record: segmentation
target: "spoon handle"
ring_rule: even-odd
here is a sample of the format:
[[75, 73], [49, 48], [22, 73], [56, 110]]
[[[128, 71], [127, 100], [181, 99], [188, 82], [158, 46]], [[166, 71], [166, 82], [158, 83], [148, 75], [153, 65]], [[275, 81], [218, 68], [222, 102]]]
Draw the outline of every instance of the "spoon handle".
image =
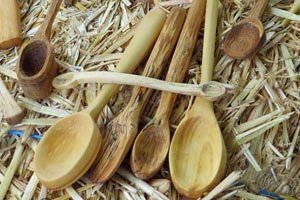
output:
[[[151, 77], [158, 78], [160, 75], [163, 69], [167, 64], [168, 61], [172, 55], [174, 49], [179, 36], [183, 26], [186, 14], [186, 10], [178, 7], [173, 8], [169, 17], [156, 44], [155, 45], [143, 72], [143, 76], [147, 77]], [[136, 106], [138, 112], [139, 111], [143, 110], [149, 98], [153, 91], [143, 87], [135, 87], [133, 91], [132, 96], [129, 103], [127, 107], [131, 107]]]
[[[193, 1], [191, 6], [188, 12], [187, 18], [183, 27], [182, 33], [181, 34], [168, 71], [166, 79], [167, 81], [178, 82], [182, 82], [188, 69], [194, 48], [196, 44], [198, 35], [204, 15], [206, 0], [196, 0], [198, 1]], [[160, 101], [159, 107], [156, 114], [158, 116], [163, 115], [167, 115], [168, 119], [171, 114], [177, 95], [171, 93], [163, 92]]]
[[23, 118], [25, 113], [24, 113], [23, 109], [19, 106], [15, 100], [8, 91], [3, 82], [1, 78], [0, 81], [0, 107], [6, 120], [8, 124], [13, 125], [19, 123]]
[[[160, 8], [156, 7], [149, 12], [140, 23], [137, 28], [136, 32], [125, 51], [114, 72], [132, 73], [144, 58], [149, 51], [153, 46], [165, 22], [166, 18], [166, 13], [162, 10]], [[86, 108], [85, 112], [90, 113], [93, 118], [97, 117], [99, 113], [110, 100], [113, 97], [119, 92], [120, 85], [105, 84], [102, 88], [98, 96], [97, 97], [88, 108]]]
[[52, 25], [56, 17], [56, 15], [59, 10], [62, 0], [52, 0], [51, 4], [45, 19], [44, 18], [43, 24], [42, 24], [34, 38], [37, 39], [42, 39], [46, 38], [46, 39], [50, 40], [51, 35], [51, 31]]
[[256, 2], [254, 6], [251, 11], [250, 10], [249, 16], [260, 19], [264, 12], [267, 6], [268, 6], [269, 0], [256, 0]]

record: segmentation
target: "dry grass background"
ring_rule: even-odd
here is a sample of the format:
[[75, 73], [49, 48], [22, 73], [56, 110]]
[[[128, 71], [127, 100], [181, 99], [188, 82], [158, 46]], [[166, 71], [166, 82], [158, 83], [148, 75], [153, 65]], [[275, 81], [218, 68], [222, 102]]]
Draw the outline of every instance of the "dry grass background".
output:
[[[223, 193], [218, 186], [211, 194], [217, 194], [216, 199], [272, 199], [260, 196], [259, 189], [264, 188], [283, 196], [287, 199], [300, 199], [300, 178], [299, 135], [300, 131], [299, 116], [300, 95], [299, 90], [300, 82], [298, 76], [300, 68], [300, 17], [287, 12], [294, 2], [289, 0], [270, 0], [270, 6], [264, 15], [263, 20], [266, 30], [266, 41], [260, 53], [252, 60], [234, 61], [223, 54], [221, 42], [224, 35], [235, 23], [246, 16], [255, 1], [249, 0], [224, 0], [218, 27], [218, 46], [214, 80], [234, 85], [236, 90], [215, 103], [215, 111], [225, 139], [229, 157], [226, 176], [228, 182], [220, 185], [225, 187]], [[159, 174], [147, 183], [135, 178], [130, 171], [128, 160], [124, 161], [123, 166], [112, 179], [103, 185], [91, 183], [85, 176], [70, 188], [55, 192], [47, 190], [39, 182], [33, 172], [32, 161], [37, 141], [28, 137], [28, 133], [35, 132], [41, 134], [59, 118], [81, 110], [94, 99], [101, 86], [100, 84], [81, 85], [71, 90], [61, 91], [54, 91], [50, 97], [41, 101], [34, 101], [24, 97], [17, 80], [15, 71], [16, 61], [19, 55], [19, 47], [0, 51], [0, 74], [10, 91], [20, 104], [27, 109], [27, 114], [23, 122], [15, 127], [10, 127], [4, 122], [0, 124], [0, 180], [2, 185], [8, 170], [14, 167], [10, 165], [13, 156], [19, 157], [12, 179], [6, 177], [6, 184], [10, 184], [6, 199], [86, 199], [182, 199], [171, 185], [167, 161]], [[52, 44], [54, 48], [56, 58], [60, 66], [60, 73], [72, 71], [86, 71], [113, 70], [128, 42], [134, 33], [134, 26], [154, 4], [160, 4], [168, 11], [171, 4], [189, 7], [190, 0], [165, 1], [129, 0], [80, 0], [73, 6], [61, 8], [53, 26]], [[50, 1], [20, 0], [24, 44], [34, 35], [45, 16]], [[128, 100], [130, 87], [124, 87], [117, 97], [104, 109], [99, 121], [106, 123], [122, 110]], [[201, 71], [202, 29], [185, 82], [198, 83]], [[180, 97], [171, 119], [173, 131], [193, 101], [192, 97]], [[142, 119], [141, 124], [148, 122], [157, 107], [158, 91], [153, 97]], [[25, 134], [22, 139], [6, 134], [9, 128], [25, 130]], [[287, 18], [294, 19], [284, 28], [281, 23]], [[136, 73], [142, 70], [142, 64]], [[207, 195], [206, 200], [212, 198]], [[0, 114], [0, 120], [4, 117]]]

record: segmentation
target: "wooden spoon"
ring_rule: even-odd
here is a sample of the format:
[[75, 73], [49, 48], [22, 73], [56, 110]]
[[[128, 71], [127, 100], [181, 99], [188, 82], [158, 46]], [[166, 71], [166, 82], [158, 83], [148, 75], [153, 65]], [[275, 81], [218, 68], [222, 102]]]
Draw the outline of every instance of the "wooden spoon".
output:
[[[97, 97], [88, 108], [81, 112], [74, 114], [59, 121], [52, 126], [45, 134], [42, 138], [37, 147], [34, 159], [35, 172], [42, 184], [48, 188], [56, 190], [68, 187], [79, 179], [89, 168], [96, 157], [101, 144], [101, 139], [98, 127], [94, 121], [98, 116], [100, 112], [112, 97], [116, 95], [120, 86], [107, 84], [102, 87]], [[116, 71], [129, 72], [133, 72], [138, 65], [144, 58], [153, 46], [161, 30], [166, 19], [166, 15], [164, 11], [158, 8], [154, 8], [146, 15], [139, 25], [134, 36], [129, 44], [116, 68]]]
[[266, 8], [268, 4], [269, 0], [257, 0], [248, 17], [240, 22], [236, 25], [229, 31], [225, 37], [224, 42], [224, 52], [232, 58], [237, 59], [243, 59], [251, 57], [257, 53], [261, 46], [263, 42], [264, 34], [264, 28], [262, 23], [260, 19]]
[[42, 99], [47, 97], [51, 93], [52, 87], [51, 83], [53, 79], [56, 75], [58, 70], [58, 66], [55, 60], [54, 54], [50, 42], [52, 24], [60, 7], [62, 0], [52, 0], [49, 10], [45, 19], [38, 32], [30, 42], [26, 46], [22, 48], [21, 53], [18, 60], [17, 67], [17, 75], [25, 95], [33, 99]]
[[24, 110], [19, 106], [15, 100], [11, 95], [5, 86], [1, 78], [0, 80], [0, 107], [3, 113], [4, 117], [6, 121], [9, 125], [14, 125], [22, 121], [23, 118], [25, 114]]
[[[121, 113], [108, 124], [103, 134], [103, 144], [100, 150], [98, 160], [91, 174], [91, 179], [95, 182], [105, 182], [111, 177], [118, 168], [129, 150], [133, 142], [138, 131], [139, 120], [144, 109], [152, 92], [152, 90], [140, 87], [134, 87], [130, 101], [122, 113]], [[185, 10], [181, 8], [176, 7], [173, 8], [161, 33], [157, 41], [144, 70], [143, 76], [158, 78], [163, 68], [167, 63], [173, 52], [185, 18]]]
[[19, 4], [18, 0], [3, 0], [1, 1], [0, 12], [0, 47], [1, 49], [10, 48], [17, 45], [20, 45], [22, 41], [21, 34], [21, 26], [20, 11]]
[[[76, 87], [78, 84], [89, 83], [99, 83], [122, 84], [143, 87], [176, 93], [185, 95], [200, 96], [203, 98], [210, 100], [216, 100], [221, 96], [225, 94], [227, 86], [218, 82], [210, 81], [199, 85], [195, 84], [189, 84], [179, 83], [167, 81], [163, 81], [158, 79], [142, 76], [123, 73], [112, 72], [102, 71], [97, 72], [80, 72], [76, 73], [72, 72], [63, 74], [58, 76], [54, 78], [53, 82], [53, 86], [58, 89], [67, 89]], [[173, 62], [174, 70], [176, 69], [178, 62]], [[181, 57], [181, 60], [186, 60], [186, 57]], [[184, 77], [184, 74], [179, 76]], [[171, 78], [166, 80], [172, 80]]]
[[[197, 198], [214, 187], [221, 179], [225, 170], [226, 162], [226, 149], [217, 120], [215, 116], [212, 103], [201, 98], [197, 98], [192, 107], [187, 113], [184, 118], [178, 126], [173, 137], [170, 147], [169, 158], [169, 164], [172, 181], [179, 193], [190, 198]], [[203, 52], [201, 78], [201, 83], [211, 80], [213, 71], [216, 33], [218, 6], [218, 1], [207, 1], [205, 21]]]
[[[159, 107], [157, 108], [157, 112], [153, 119], [149, 123], [139, 134], [134, 143], [131, 155], [131, 169], [137, 177], [144, 179], [149, 179], [157, 173], [161, 167], [167, 155], [170, 143], [170, 138], [169, 119], [176, 99], [176, 95], [171, 93], [163, 92], [160, 101]], [[167, 81], [182, 82], [188, 69], [194, 48], [196, 44], [201, 24], [203, 20], [205, 8], [205, 0], [192, 1], [193, 2], [189, 11], [173, 57], [166, 78]]]

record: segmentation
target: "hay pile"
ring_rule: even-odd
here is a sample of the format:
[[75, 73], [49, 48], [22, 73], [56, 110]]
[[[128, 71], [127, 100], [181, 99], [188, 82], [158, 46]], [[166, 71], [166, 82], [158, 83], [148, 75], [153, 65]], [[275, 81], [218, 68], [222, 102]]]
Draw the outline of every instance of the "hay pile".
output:
[[[300, 98], [298, 73], [300, 69], [300, 17], [287, 12], [294, 2], [289, 0], [270, 0], [270, 6], [263, 18], [266, 34], [266, 41], [258, 55], [251, 60], [237, 61], [231, 59], [223, 54], [221, 42], [223, 37], [232, 25], [246, 16], [255, 1], [243, 0], [224, 0], [218, 29], [218, 46], [214, 80], [234, 85], [236, 90], [215, 103], [215, 110], [226, 144], [229, 156], [225, 181], [204, 199], [209, 200], [216, 194], [216, 199], [273, 199], [261, 196], [267, 192], [260, 189], [263, 188], [290, 199], [300, 199], [299, 174], [300, 165], [299, 148], [299, 112]], [[21, 106], [27, 109], [27, 114], [22, 123], [15, 127], [10, 127], [1, 121], [0, 130], [0, 185], [10, 185], [6, 199], [87, 199], [181, 199], [179, 195], [171, 185], [167, 162], [159, 174], [147, 183], [132, 176], [126, 159], [122, 168], [104, 185], [91, 183], [86, 177], [81, 178], [76, 184], [65, 190], [53, 192], [42, 186], [33, 172], [32, 161], [37, 141], [27, 136], [34, 131], [42, 135], [57, 119], [81, 110], [93, 100], [101, 86], [100, 84], [89, 84], [65, 91], [54, 91], [50, 97], [42, 101], [34, 101], [25, 97], [17, 81], [15, 70], [16, 62], [19, 55], [19, 47], [0, 51], [0, 75], [13, 96], [17, 99]], [[166, 10], [170, 10], [170, 5], [189, 6], [190, 0], [155, 1], [139, 0], [134, 1], [126, 0], [79, 0], [73, 6], [61, 8], [53, 25], [52, 43], [57, 61], [60, 66], [60, 73], [75, 71], [86, 71], [113, 70], [128, 42], [135, 32], [134, 27], [154, 4], [161, 4]], [[50, 1], [22, 0], [20, 4], [22, 17], [23, 45], [35, 34], [44, 18]], [[105, 108], [100, 118], [106, 123], [120, 112], [130, 97], [127, 91], [132, 87], [124, 87], [117, 97]], [[202, 29], [185, 82], [198, 83], [201, 71]], [[181, 97], [177, 102], [177, 106], [172, 115], [172, 133], [183, 117], [187, 108], [192, 105], [193, 97]], [[147, 123], [157, 108], [157, 93], [153, 97], [142, 120], [142, 124]], [[9, 128], [24, 130], [25, 134], [21, 138], [6, 134]], [[287, 19], [292, 19], [285, 27], [281, 25]], [[137, 73], [143, 69], [141, 65]], [[3, 117], [0, 112], [0, 122]], [[224, 185], [225, 191], [221, 192]]]

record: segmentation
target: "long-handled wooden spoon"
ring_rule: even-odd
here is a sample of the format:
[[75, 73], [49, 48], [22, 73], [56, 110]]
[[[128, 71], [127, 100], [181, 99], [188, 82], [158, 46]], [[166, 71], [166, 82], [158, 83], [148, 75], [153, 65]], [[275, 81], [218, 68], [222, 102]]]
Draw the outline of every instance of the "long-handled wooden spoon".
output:
[[[100, 150], [99, 159], [96, 163], [95, 167], [91, 173], [92, 180], [96, 182], [105, 182], [112, 176], [119, 166], [128, 152], [133, 142], [138, 131], [139, 120], [144, 109], [152, 92], [152, 90], [140, 87], [134, 87], [130, 101], [122, 113], [121, 113], [108, 124], [105, 131], [103, 133], [103, 143]], [[150, 56], [143, 73], [143, 76], [158, 77], [171, 56], [174, 49], [182, 27], [185, 17], [185, 9], [175, 7], [172, 10]]]
[[[140, 133], [137, 137], [133, 146], [131, 157], [131, 169], [137, 177], [144, 179], [149, 179], [157, 173], [161, 167], [167, 155], [169, 149], [170, 141], [169, 119], [176, 99], [176, 94], [163, 92], [160, 101], [159, 107], [157, 108], [157, 112], [153, 119], [149, 123]], [[173, 57], [166, 78], [167, 81], [182, 82], [184, 78], [189, 65], [193, 50], [197, 41], [197, 38], [204, 15], [205, 7], [205, 0], [192, 1], [193, 2], [189, 11], [182, 31]]]
[[[169, 156], [169, 164], [172, 181], [178, 191], [185, 196], [192, 198], [198, 197], [214, 187], [221, 179], [225, 170], [226, 162], [226, 149], [217, 120], [215, 116], [212, 103], [201, 98], [197, 98], [192, 107], [178, 126], [173, 137], [170, 147]], [[214, 64], [214, 57], [216, 33], [218, 6], [218, 1], [207, 0], [205, 23], [201, 78], [202, 83], [212, 79], [213, 68]]]
[[33, 99], [42, 99], [47, 97], [51, 93], [52, 87], [51, 83], [53, 79], [56, 75], [58, 70], [58, 66], [55, 60], [54, 54], [50, 42], [52, 24], [60, 7], [62, 0], [52, 0], [47, 16], [38, 31], [38, 32], [30, 42], [26, 46], [22, 48], [21, 53], [18, 60], [17, 67], [17, 75], [25, 95]]
[[8, 48], [18, 45], [20, 45], [22, 41], [21, 34], [21, 24], [20, 13], [19, 4], [18, 0], [3, 0], [1, 1], [0, 12], [0, 47], [1, 49]]
[[[94, 119], [98, 117], [99, 113], [109, 101], [112, 97], [116, 95], [120, 86], [107, 84], [102, 87], [97, 97], [90, 106], [80, 113], [74, 114], [59, 121], [51, 127], [42, 138], [37, 147], [34, 159], [35, 171], [42, 184], [51, 189], [61, 189], [69, 186], [80, 178], [89, 168], [96, 157], [101, 144], [101, 135]], [[115, 70], [118, 71], [132, 73], [138, 65], [144, 58], [153, 46], [163, 26], [166, 19], [166, 15], [164, 11], [158, 8], [154, 8], [147, 14], [138, 26], [135, 34], [125, 51]]]
[[[201, 84], [185, 84], [183, 83], [169, 82], [173, 79], [168, 78], [169, 81], [165, 81], [153, 78], [142, 76], [124, 73], [110, 72], [102, 71], [97, 72], [77, 72], [79, 73], [72, 72], [63, 74], [58, 76], [54, 78], [53, 82], [53, 86], [58, 89], [67, 89], [76, 87], [78, 84], [89, 83], [99, 83], [120, 84], [136, 86], [165, 91], [175, 93], [186, 95], [197, 96], [210, 100], [215, 100], [221, 96], [225, 94], [227, 85], [222, 84], [217, 82], [211, 81]], [[174, 72], [177, 67], [178, 62], [173, 62], [173, 66]], [[181, 57], [182, 60], [186, 60], [186, 57]], [[183, 72], [182, 75], [179, 76], [184, 76]]]
[[225, 37], [223, 45], [224, 51], [227, 55], [235, 59], [243, 59], [251, 57], [257, 53], [261, 46], [263, 42], [264, 34], [264, 28], [262, 23], [260, 19], [266, 8], [268, 4], [269, 0], [256, 0], [256, 2], [250, 13], [248, 17], [240, 22], [236, 25], [229, 31]]
[[25, 114], [24, 110], [20, 107], [8, 91], [3, 82], [1, 78], [0, 81], [0, 107], [3, 113], [5, 119], [8, 124], [13, 125], [14, 125], [20, 122], [23, 118]]

